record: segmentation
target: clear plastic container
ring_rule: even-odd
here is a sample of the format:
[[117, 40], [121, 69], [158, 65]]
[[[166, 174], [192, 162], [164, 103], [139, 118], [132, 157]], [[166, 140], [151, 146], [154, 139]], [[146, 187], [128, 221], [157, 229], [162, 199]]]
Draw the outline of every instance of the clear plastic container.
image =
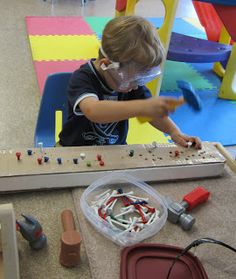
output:
[[[80, 204], [82, 210], [85, 216], [98, 232], [102, 233], [103, 235], [117, 244], [123, 246], [127, 246], [135, 244], [158, 233], [165, 224], [167, 217], [167, 209], [164, 198], [156, 191], [152, 187], [141, 181], [137, 178], [127, 174], [112, 173], [101, 178], [93, 182], [84, 192], [81, 197]], [[100, 214], [101, 212], [101, 203], [98, 202], [102, 200], [101, 195], [105, 200], [106, 192], [111, 194], [112, 190], [122, 189], [124, 193], [133, 193], [126, 197], [142, 197], [140, 199], [136, 199], [137, 203], [141, 200], [145, 200], [149, 203], [146, 205], [150, 208], [155, 208], [155, 215], [158, 211], [158, 218], [153, 218], [150, 224], [145, 223], [139, 231], [134, 230], [130, 231], [129, 229], [120, 226], [107, 221], [107, 219], [103, 219], [98, 213], [98, 208], [100, 208]], [[112, 210], [112, 214], [116, 216], [128, 209], [126, 209], [121, 198], [119, 197]], [[138, 210], [129, 214], [125, 214], [119, 217], [125, 219], [126, 222], [133, 220], [130, 215], [136, 214], [135, 219], [139, 218], [141, 220]], [[106, 218], [110, 213], [105, 210]], [[129, 207], [137, 209], [134, 205]], [[106, 205], [102, 204], [102, 208]], [[149, 216], [153, 213], [149, 213]], [[147, 212], [143, 214], [148, 214]]]

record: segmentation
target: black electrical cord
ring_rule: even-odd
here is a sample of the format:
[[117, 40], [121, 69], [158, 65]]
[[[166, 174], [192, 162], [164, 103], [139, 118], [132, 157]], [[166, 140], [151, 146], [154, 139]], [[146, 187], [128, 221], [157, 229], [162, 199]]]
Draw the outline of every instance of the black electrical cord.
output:
[[169, 279], [170, 277], [171, 272], [174, 266], [178, 259], [190, 250], [191, 248], [199, 246], [200, 244], [207, 243], [217, 244], [229, 249], [234, 252], [236, 253], [236, 249], [229, 245], [221, 241], [213, 239], [214, 238], [207, 238], [209, 237], [205, 238], [198, 239], [192, 242], [192, 243], [182, 250], [182, 252], [175, 257], [169, 270], [167, 275], [166, 279]]

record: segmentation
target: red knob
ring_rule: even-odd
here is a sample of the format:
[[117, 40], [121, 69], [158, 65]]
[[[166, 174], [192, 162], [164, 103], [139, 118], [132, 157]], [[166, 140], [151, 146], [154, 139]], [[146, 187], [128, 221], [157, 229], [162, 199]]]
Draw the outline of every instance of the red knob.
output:
[[21, 154], [21, 152], [16, 152], [17, 161], [18, 160], [20, 160]]
[[37, 158], [38, 164], [41, 165], [42, 163], [42, 157], [38, 157], [40, 158]]

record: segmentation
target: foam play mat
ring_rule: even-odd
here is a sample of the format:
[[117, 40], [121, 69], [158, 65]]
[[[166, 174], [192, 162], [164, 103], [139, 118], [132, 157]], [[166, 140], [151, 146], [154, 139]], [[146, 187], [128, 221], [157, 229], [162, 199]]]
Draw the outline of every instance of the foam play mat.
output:
[[[202, 105], [202, 110], [198, 112], [193, 111], [189, 106], [185, 105], [180, 106], [174, 113], [170, 116], [173, 121], [181, 128], [182, 132], [191, 135], [195, 135], [202, 139], [200, 140], [206, 141], [221, 142], [224, 146], [236, 145], [236, 125], [233, 123], [236, 123], [236, 101], [225, 100], [217, 98], [218, 90], [198, 90], [197, 93], [201, 99]], [[181, 95], [177, 92], [172, 91], [171, 96], [179, 97]], [[161, 92], [160, 96], [161, 95], [166, 96], [170, 95], [170, 92]]]
[[[49, 74], [59, 72], [71, 72], [78, 68], [89, 59], [97, 56], [102, 32], [103, 28], [110, 18], [92, 17], [42, 17], [28, 16], [26, 19], [26, 24], [34, 65], [39, 86], [40, 92], [42, 94], [46, 79]], [[189, 134], [198, 135], [201, 139], [211, 141], [219, 141], [225, 145], [231, 145], [236, 144], [236, 140], [232, 135], [236, 134], [233, 127], [228, 124], [236, 120], [235, 103], [233, 102], [217, 99], [217, 92], [221, 81], [211, 72], [211, 65], [207, 64], [194, 64], [170, 61], [166, 62], [161, 91], [161, 95], [171, 94], [173, 96], [180, 94], [176, 84], [179, 79], [191, 82], [196, 91], [200, 94], [203, 104], [203, 111], [197, 115], [184, 106], [178, 109], [171, 117], [180, 127], [185, 133]], [[139, 143], [149, 143], [153, 141], [164, 143], [169, 142], [169, 137], [157, 131], [148, 124], [141, 124], [135, 119], [131, 119], [128, 139], [128, 143], [132, 144]], [[201, 38], [205, 38], [204, 32], [189, 21], [191, 20], [176, 18], [173, 31]], [[159, 18], [147, 18], [156, 27], [161, 26], [163, 19]], [[208, 130], [205, 129], [207, 122]]]

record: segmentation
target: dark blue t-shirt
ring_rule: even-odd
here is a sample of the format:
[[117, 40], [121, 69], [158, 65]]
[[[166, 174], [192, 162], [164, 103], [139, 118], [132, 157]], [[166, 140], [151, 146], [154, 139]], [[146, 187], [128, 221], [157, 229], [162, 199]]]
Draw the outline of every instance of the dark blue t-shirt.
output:
[[66, 146], [77, 146], [100, 145], [125, 144], [128, 131], [128, 120], [103, 124], [96, 123], [92, 122], [83, 115], [79, 108], [79, 103], [85, 98], [91, 96], [96, 98], [99, 100], [106, 100], [121, 101], [150, 98], [152, 93], [144, 86], [140, 86], [137, 90], [133, 90], [127, 93], [122, 93], [113, 91], [107, 86], [102, 78], [96, 70], [91, 59], [91, 61], [83, 65], [73, 73], [69, 83], [68, 92], [68, 117], [67, 121], [63, 126], [63, 128], [59, 136], [61, 145]]

